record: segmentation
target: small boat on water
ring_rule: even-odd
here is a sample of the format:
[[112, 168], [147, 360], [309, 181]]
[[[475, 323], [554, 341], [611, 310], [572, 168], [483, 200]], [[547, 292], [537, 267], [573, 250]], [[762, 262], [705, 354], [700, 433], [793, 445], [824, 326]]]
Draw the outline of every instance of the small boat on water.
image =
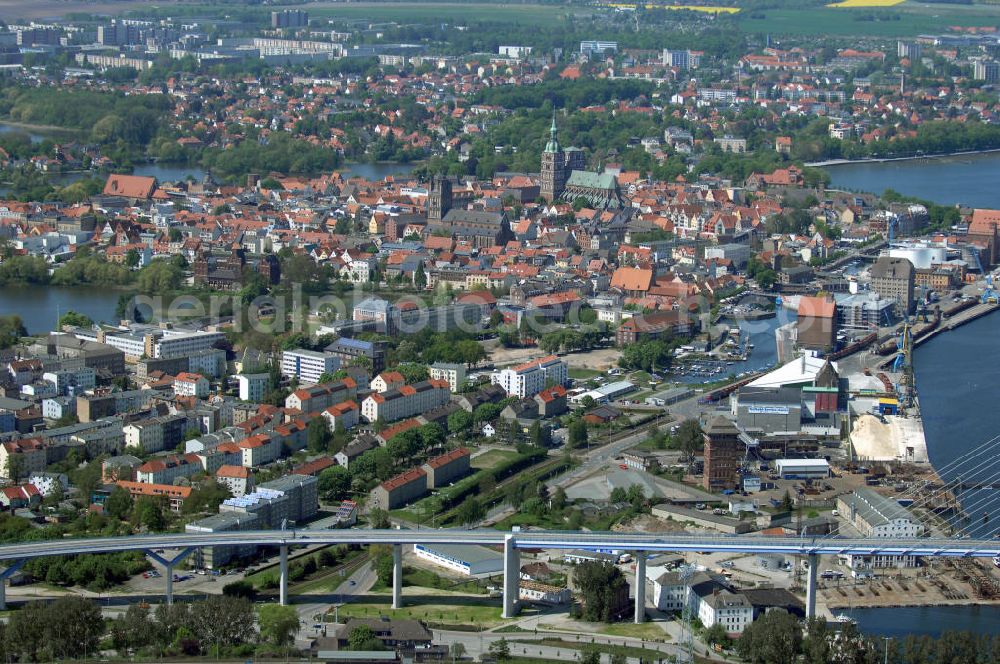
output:
[[856, 620], [845, 614], [839, 614], [834, 616], [834, 620], [838, 623], [845, 624], [857, 624]]

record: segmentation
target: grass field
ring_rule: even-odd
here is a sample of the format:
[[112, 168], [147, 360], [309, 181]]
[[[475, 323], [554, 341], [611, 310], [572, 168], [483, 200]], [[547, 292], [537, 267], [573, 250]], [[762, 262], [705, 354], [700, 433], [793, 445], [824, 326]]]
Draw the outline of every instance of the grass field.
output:
[[588, 379], [602, 374], [602, 372], [597, 370], [578, 367], [570, 367], [568, 373], [570, 378], [581, 379]]
[[888, 7], [902, 4], [906, 0], [842, 0], [839, 2], [827, 4], [828, 7], [853, 8]]
[[[502, 625], [500, 599], [477, 598], [441, 592], [434, 592], [420, 589], [420, 596], [409, 595], [404, 587], [404, 606], [412, 601], [412, 605], [394, 610], [390, 608], [390, 599], [387, 595], [384, 599], [369, 596], [369, 602], [343, 604], [339, 608], [339, 616], [341, 620], [348, 618], [376, 618], [382, 615], [389, 615], [398, 619], [413, 619], [443, 625], [481, 625], [484, 629]], [[332, 620], [332, 613], [326, 617]]]
[[308, 5], [308, 12], [316, 17], [363, 21], [367, 22], [446, 21], [453, 24], [469, 21], [482, 21], [526, 24], [540, 22], [550, 22], [557, 18], [579, 11], [569, 7], [559, 6], [490, 4], [486, 3], [418, 3], [411, 2], [393, 3], [341, 3], [317, 2]]
[[517, 457], [517, 451], [509, 450], [492, 449], [471, 459], [471, 466], [476, 469], [491, 469], [501, 463]]
[[[891, 37], [915, 36], [922, 33], [941, 33], [945, 26], [994, 26], [1000, 23], [1000, 5], [949, 5], [906, 2], [895, 6], [875, 5], [826, 6], [806, 9], [768, 9], [737, 15], [736, 23], [744, 32], [778, 34]], [[887, 2], [891, 0], [848, 0], [852, 2]]]

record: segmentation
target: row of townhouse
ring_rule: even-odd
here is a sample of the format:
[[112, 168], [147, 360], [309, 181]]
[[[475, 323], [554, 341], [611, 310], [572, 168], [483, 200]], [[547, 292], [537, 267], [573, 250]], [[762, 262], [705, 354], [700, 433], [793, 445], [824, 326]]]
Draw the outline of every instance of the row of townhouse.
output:
[[386, 422], [394, 421], [432, 410], [447, 403], [450, 398], [450, 386], [447, 381], [431, 379], [370, 394], [361, 404], [361, 414], [369, 422], [375, 422], [379, 420]]
[[285, 401], [285, 408], [295, 409], [303, 413], [312, 413], [321, 411], [333, 405], [349, 400], [357, 399], [357, 384], [352, 378], [348, 377], [337, 381], [297, 389], [288, 396]]

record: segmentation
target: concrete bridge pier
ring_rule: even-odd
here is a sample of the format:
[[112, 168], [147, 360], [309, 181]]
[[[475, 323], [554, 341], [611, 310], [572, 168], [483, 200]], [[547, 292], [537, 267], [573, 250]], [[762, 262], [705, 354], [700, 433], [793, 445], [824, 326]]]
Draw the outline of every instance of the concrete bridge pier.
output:
[[646, 605], [645, 600], [646, 578], [646, 553], [638, 550], [635, 554], [636, 565], [635, 588], [635, 608], [634, 623], [639, 624], [645, 622], [645, 611]]
[[164, 574], [166, 586], [166, 600], [168, 605], [173, 605], [173, 579], [175, 566], [194, 552], [195, 547], [186, 547], [178, 555], [171, 559], [168, 559], [158, 554], [152, 550], [146, 550], [145, 555], [164, 568]]
[[288, 605], [288, 545], [283, 545], [279, 547], [279, 602], [281, 606]]
[[814, 553], [807, 556], [808, 564], [806, 611], [806, 618], [809, 619], [816, 617], [816, 589], [817, 579], [818, 555]]
[[21, 568], [26, 561], [22, 559], [20, 560], [12, 561], [12, 564], [1, 572], [0, 573], [0, 611], [7, 610], [6, 599], [6, 581]]
[[515, 617], [519, 609], [520, 564], [520, 558], [513, 535], [507, 534], [504, 539], [503, 576], [503, 603], [502, 618], [506, 619]]
[[403, 607], [402, 600], [403, 568], [402, 563], [402, 544], [393, 544], [393, 572], [392, 609], [399, 609]]

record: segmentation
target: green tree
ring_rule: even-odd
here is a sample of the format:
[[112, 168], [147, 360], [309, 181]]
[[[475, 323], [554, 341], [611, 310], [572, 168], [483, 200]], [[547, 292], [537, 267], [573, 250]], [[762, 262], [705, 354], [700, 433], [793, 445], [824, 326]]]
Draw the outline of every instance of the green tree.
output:
[[471, 428], [473, 422], [473, 418], [472, 414], [464, 410], [459, 410], [449, 415], [447, 421], [449, 432], [455, 434], [464, 432]]
[[611, 622], [619, 617], [614, 614], [616, 608], [613, 603], [613, 599], [625, 588], [627, 593], [627, 581], [621, 571], [616, 566], [592, 561], [588, 561], [578, 565], [573, 569], [574, 580], [584, 600], [583, 619], [590, 621]]
[[417, 266], [417, 267], [414, 273], [414, 286], [419, 290], [424, 290], [427, 285], [427, 278], [422, 261]]
[[191, 611], [191, 619], [196, 636], [204, 643], [219, 647], [255, 643], [256, 639], [254, 606], [248, 599], [219, 595], [209, 595], [206, 599], [193, 604]]
[[511, 659], [511, 649], [508, 642], [505, 638], [501, 638], [489, 644], [488, 652], [498, 661], [502, 662]]
[[342, 500], [349, 497], [351, 488], [351, 475], [347, 468], [338, 465], [323, 470], [318, 477], [317, 488], [323, 500], [327, 501]]
[[348, 649], [352, 651], [380, 651], [384, 649], [384, 644], [376, 635], [374, 631], [367, 625], [360, 625], [352, 629], [348, 637]]
[[93, 325], [93, 320], [87, 316], [76, 312], [72, 310], [69, 310], [60, 317], [57, 325], [61, 330], [64, 326], [88, 328]]
[[486, 509], [478, 499], [474, 497], [469, 497], [464, 500], [458, 510], [457, 517], [460, 522], [464, 525], [472, 525], [482, 520], [486, 515]]
[[701, 450], [704, 444], [703, 430], [697, 420], [691, 419], [683, 422], [678, 428], [677, 432], [673, 435], [672, 440], [677, 447], [686, 454], [690, 456]]
[[319, 453], [327, 451], [331, 436], [328, 423], [325, 417], [319, 416], [311, 419], [307, 426], [307, 445], [310, 452]]
[[577, 418], [568, 426], [568, 446], [573, 449], [579, 448], [588, 445], [589, 437], [587, 424], [582, 418]]
[[116, 486], [106, 500], [104, 504], [104, 509], [107, 514], [119, 520], [127, 520], [133, 506], [133, 501], [129, 492], [120, 486]]
[[125, 264], [130, 268], [134, 268], [139, 266], [140, 260], [140, 255], [138, 251], [134, 248], [130, 248], [126, 253], [125, 260]]
[[390, 526], [390, 521], [388, 512], [381, 508], [373, 508], [369, 514], [369, 521], [373, 529], [388, 529]]
[[782, 610], [769, 611], [746, 627], [736, 645], [737, 652], [742, 659], [752, 664], [775, 664], [794, 661], [802, 649], [803, 637], [801, 625], [795, 617]]
[[68, 596], [54, 600], [44, 611], [45, 643], [57, 658], [70, 659], [96, 653], [101, 638], [105, 632], [104, 621], [99, 608], [93, 601], [82, 597]]
[[223, 586], [222, 592], [224, 596], [237, 597], [241, 597], [253, 601], [256, 597], [257, 593], [254, 584], [250, 581], [244, 579], [229, 583]]
[[268, 642], [280, 648], [291, 644], [299, 627], [299, 619], [298, 614], [294, 607], [275, 604], [265, 604], [259, 608], [259, 620], [261, 636]]
[[167, 521], [164, 510], [164, 501], [159, 497], [143, 496], [136, 500], [132, 510], [132, 515], [131, 519], [133, 524], [145, 527], [152, 532], [157, 532], [161, 531], [165, 528]]
[[154, 625], [150, 617], [149, 609], [138, 604], [130, 604], [125, 613], [111, 623], [110, 632], [113, 646], [120, 656], [125, 657], [132, 651], [136, 651], [152, 643], [154, 632]]
[[20, 316], [16, 315], [0, 315], [0, 348], [8, 348], [18, 343], [21, 337], [27, 336], [27, 331]]

